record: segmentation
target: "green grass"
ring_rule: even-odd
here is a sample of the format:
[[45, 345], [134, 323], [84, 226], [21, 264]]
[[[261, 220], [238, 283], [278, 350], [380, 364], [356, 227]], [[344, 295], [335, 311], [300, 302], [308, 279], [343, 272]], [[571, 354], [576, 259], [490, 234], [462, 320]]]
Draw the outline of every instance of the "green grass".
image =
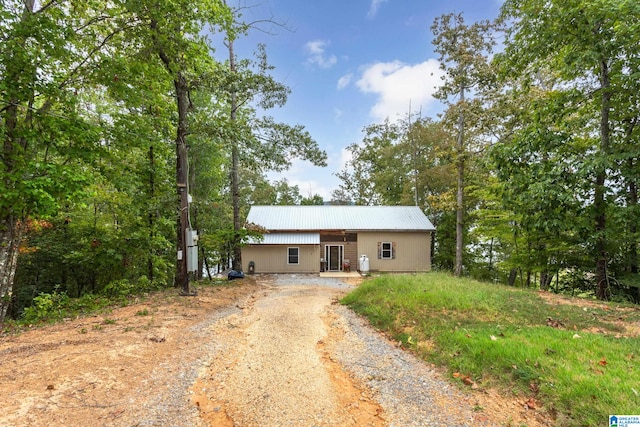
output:
[[430, 273], [421, 275], [390, 275], [369, 279], [341, 301], [369, 319], [373, 325], [387, 332], [425, 359], [463, 377], [468, 376], [481, 387], [495, 387], [506, 393], [535, 398], [549, 413], [554, 415], [558, 426], [604, 426], [610, 414], [637, 414], [640, 410], [640, 338], [624, 337], [624, 327], [618, 321], [637, 322], [640, 310], [620, 310], [617, 305], [603, 303], [583, 308], [571, 305], [549, 305], [536, 292], [452, 277], [441, 273]]

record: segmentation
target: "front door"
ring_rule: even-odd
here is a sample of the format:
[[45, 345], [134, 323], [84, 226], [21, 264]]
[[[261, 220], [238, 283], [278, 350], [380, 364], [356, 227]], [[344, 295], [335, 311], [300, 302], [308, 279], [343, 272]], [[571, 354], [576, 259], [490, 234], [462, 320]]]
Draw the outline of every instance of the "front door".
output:
[[326, 245], [325, 247], [328, 271], [342, 271], [342, 263], [344, 247], [343, 245]]

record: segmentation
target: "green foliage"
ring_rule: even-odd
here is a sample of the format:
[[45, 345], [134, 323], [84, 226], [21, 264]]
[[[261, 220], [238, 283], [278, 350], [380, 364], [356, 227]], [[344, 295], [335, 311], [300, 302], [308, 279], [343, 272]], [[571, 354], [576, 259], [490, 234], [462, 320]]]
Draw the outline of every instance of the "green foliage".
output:
[[146, 276], [141, 276], [135, 284], [125, 279], [112, 281], [104, 287], [102, 293], [110, 298], [117, 299], [161, 289], [161, 287], [156, 283], [151, 282]]
[[137, 316], [145, 316], [149, 315], [149, 312], [147, 308], [144, 309], [139, 311], [138, 311], [134, 314]]
[[99, 310], [111, 305], [114, 301], [100, 296], [92, 295], [85, 295], [80, 298], [70, 298], [66, 293], [55, 291], [51, 293], [43, 293], [33, 298], [32, 305], [25, 308], [22, 316], [20, 319], [20, 324], [34, 324], [44, 322], [54, 322]]
[[[498, 176], [504, 184], [505, 206], [516, 214], [518, 235], [522, 239], [518, 253], [528, 259], [526, 269], [560, 271], [565, 268], [596, 271], [591, 284], [599, 298], [607, 298], [604, 288], [609, 273], [637, 272], [637, 235], [634, 224], [625, 221], [637, 207], [637, 115], [638, 81], [629, 70], [636, 66], [640, 57], [638, 33], [631, 29], [640, 29], [640, 11], [633, 1], [611, 0], [586, 4], [578, 1], [551, 1], [542, 5], [538, 1], [515, 0], [504, 2], [500, 19], [509, 23], [506, 33], [504, 52], [497, 56], [497, 63], [501, 69], [501, 83], [505, 85], [502, 120], [509, 124], [492, 154]], [[580, 262], [587, 255], [589, 265]]]
[[341, 301], [369, 318], [372, 324], [389, 333], [426, 359], [447, 368], [454, 377], [467, 377], [480, 386], [493, 387], [539, 401], [556, 418], [558, 426], [597, 426], [611, 413], [632, 413], [640, 404], [640, 398], [628, 385], [640, 380], [640, 374], [634, 367], [637, 350], [634, 338], [618, 338], [626, 330], [618, 324], [620, 319], [633, 324], [637, 319], [631, 310], [608, 304], [579, 306], [548, 304], [534, 292], [478, 282], [437, 273], [407, 276], [383, 276], [368, 280]]

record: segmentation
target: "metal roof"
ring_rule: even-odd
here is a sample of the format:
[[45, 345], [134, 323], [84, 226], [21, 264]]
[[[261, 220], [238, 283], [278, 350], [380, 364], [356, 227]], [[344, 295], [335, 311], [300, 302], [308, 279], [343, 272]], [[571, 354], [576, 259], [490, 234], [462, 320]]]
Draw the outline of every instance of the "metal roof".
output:
[[329, 206], [318, 205], [314, 206], [251, 206], [246, 222], [258, 224], [268, 230], [297, 231], [342, 230], [363, 231], [432, 231], [436, 229], [419, 207], [413, 206]]
[[316, 244], [320, 244], [320, 233], [268, 233], [263, 235], [263, 240], [259, 241], [255, 239], [250, 239], [248, 244], [265, 244], [284, 245], [288, 244], [293, 245]]

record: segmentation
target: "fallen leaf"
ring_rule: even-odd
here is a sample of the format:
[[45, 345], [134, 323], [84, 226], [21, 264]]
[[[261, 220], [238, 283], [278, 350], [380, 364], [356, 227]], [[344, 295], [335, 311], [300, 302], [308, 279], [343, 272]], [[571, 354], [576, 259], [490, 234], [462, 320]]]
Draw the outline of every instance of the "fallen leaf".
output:
[[606, 366], [607, 364], [606, 358], [603, 357], [598, 363], [602, 366]]
[[461, 374], [458, 372], [456, 372], [451, 375], [455, 378], [459, 378]]
[[54, 390], [55, 388], [56, 387], [52, 384], [50, 384], [47, 386], [47, 390]]
[[537, 405], [537, 403], [534, 398], [531, 398], [527, 400], [525, 404], [528, 409], [536, 409]]
[[492, 341], [497, 341], [497, 337], [496, 337], [493, 335], [490, 336], [490, 337]]
[[581, 336], [577, 334], [574, 334], [573, 337], [574, 339], [578, 339], [582, 337]]
[[549, 317], [547, 319], [546, 325], [555, 328], [563, 328], [564, 326], [564, 325], [561, 321], [552, 319], [553, 318]]

